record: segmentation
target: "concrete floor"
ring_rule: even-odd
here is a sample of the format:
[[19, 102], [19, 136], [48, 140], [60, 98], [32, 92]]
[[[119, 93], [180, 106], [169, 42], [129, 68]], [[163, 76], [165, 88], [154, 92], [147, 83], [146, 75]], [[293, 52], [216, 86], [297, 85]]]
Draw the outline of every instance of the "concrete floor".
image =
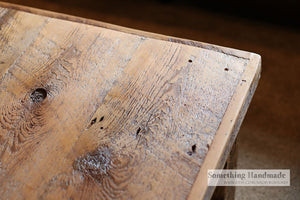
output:
[[300, 114], [300, 34], [299, 30], [294, 30], [252, 21], [206, 12], [196, 8], [183, 6], [179, 9], [170, 4], [160, 4], [155, 1], [147, 4], [142, 1], [135, 1], [135, 4], [125, 4], [99, 3], [95, 6], [87, 0], [84, 5], [78, 1], [65, 0], [63, 5], [56, 2], [31, 0], [7, 0], [7, 1], [75, 15], [148, 31], [206, 42], [254, 52], [262, 55], [262, 77], [239, 134], [239, 143], [238, 168], [243, 169], [291, 169], [291, 187], [236, 187], [236, 199], [300, 199]]

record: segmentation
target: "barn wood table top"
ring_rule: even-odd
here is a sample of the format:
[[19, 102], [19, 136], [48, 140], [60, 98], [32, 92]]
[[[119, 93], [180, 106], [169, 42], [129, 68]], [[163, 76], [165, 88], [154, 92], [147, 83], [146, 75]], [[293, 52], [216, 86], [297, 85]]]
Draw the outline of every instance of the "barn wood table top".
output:
[[207, 186], [207, 170], [222, 168], [234, 141], [257, 84], [260, 74], [260, 56], [256, 54], [199, 42], [160, 35], [117, 26], [105, 23], [52, 12], [0, 2], [0, 194], [1, 198], [8, 199], [178, 199], [195, 199], [210, 198], [214, 188]]

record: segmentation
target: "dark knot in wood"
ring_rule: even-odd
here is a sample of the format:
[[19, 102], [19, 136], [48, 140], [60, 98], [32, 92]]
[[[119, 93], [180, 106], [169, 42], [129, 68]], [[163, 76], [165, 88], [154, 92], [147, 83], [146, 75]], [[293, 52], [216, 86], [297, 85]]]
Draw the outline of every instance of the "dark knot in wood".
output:
[[42, 102], [47, 96], [47, 91], [44, 89], [42, 88], [38, 88], [36, 89], [31, 93], [30, 97], [33, 102], [36, 103]]

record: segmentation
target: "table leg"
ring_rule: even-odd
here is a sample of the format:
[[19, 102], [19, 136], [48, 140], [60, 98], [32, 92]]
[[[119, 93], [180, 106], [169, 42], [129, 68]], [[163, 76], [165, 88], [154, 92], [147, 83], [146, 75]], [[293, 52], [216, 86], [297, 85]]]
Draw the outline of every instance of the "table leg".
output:
[[[235, 192], [235, 187], [233, 186], [217, 186], [213, 195], [211, 199], [214, 200], [234, 200]], [[237, 140], [236, 140], [233, 145], [231, 151], [225, 164], [224, 169], [236, 169], [237, 165]]]

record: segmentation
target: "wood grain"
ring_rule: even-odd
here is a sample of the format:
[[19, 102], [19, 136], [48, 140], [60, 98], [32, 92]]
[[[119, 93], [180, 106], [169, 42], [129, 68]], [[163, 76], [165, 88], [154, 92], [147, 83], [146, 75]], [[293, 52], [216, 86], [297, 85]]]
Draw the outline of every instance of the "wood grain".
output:
[[[216, 167], [225, 163], [226, 151], [230, 151], [231, 146], [253, 93], [250, 89], [257, 85], [260, 57], [254, 54], [170, 37], [133, 32], [127, 29], [103, 27], [63, 20], [48, 15], [36, 14], [33, 8], [30, 13], [11, 9], [11, 5], [1, 4], [4, 8], [0, 8], [0, 48], [2, 52], [0, 60], [0, 195], [5, 199], [169, 199], [202, 198], [198, 191], [203, 192], [208, 196], [207, 186], [198, 186], [199, 182], [206, 181], [203, 170], [209, 166]], [[220, 129], [226, 132], [225, 137], [220, 136]], [[215, 163], [206, 165], [212, 158]], [[216, 146], [222, 138], [224, 142]], [[229, 115], [232, 121], [226, 122]]]

